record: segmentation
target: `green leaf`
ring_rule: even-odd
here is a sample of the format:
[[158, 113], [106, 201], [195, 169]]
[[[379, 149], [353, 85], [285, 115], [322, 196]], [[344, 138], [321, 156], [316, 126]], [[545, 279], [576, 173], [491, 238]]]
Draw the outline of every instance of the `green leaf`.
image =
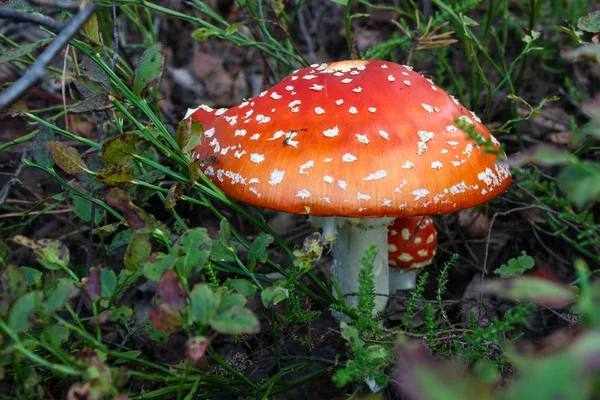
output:
[[124, 187], [128, 186], [133, 179], [133, 170], [130, 166], [115, 165], [103, 169], [97, 172], [95, 179], [100, 182], [109, 186]]
[[339, 5], [346, 6], [347, 6], [348, 2], [348, 0], [329, 0], [332, 2]]
[[177, 143], [181, 149], [184, 153], [189, 154], [193, 151], [193, 149], [201, 144], [203, 129], [201, 123], [191, 118], [187, 118], [179, 123], [175, 139]]
[[219, 311], [221, 311], [235, 306], [240, 307], [244, 306], [247, 302], [246, 298], [242, 295], [238, 293], [230, 293], [224, 288], [218, 288], [222, 289], [216, 293], [220, 293], [220, 298]]
[[88, 170], [78, 150], [63, 143], [58, 141], [51, 141], [47, 143], [48, 149], [57, 165], [62, 169], [69, 174], [74, 175], [83, 173]]
[[289, 297], [289, 290], [285, 287], [286, 283], [284, 280], [281, 280], [276, 282], [271, 286], [264, 289], [261, 293], [261, 298], [263, 305], [267, 308], [273, 305], [275, 305]]
[[16, 48], [12, 48], [3, 52], [0, 56], [0, 64], [10, 61], [14, 60], [23, 56], [29, 54], [33, 51], [47, 44], [53, 39], [49, 38], [44, 39], [31, 43], [24, 45], [20, 45]]
[[516, 258], [510, 259], [507, 264], [502, 265], [502, 266], [493, 272], [497, 274], [503, 279], [522, 275], [525, 271], [529, 270], [534, 267], [535, 264], [533, 258], [527, 255], [525, 251], [522, 251], [522, 255]]
[[39, 127], [39, 133], [35, 137], [33, 141], [32, 148], [32, 155], [34, 160], [41, 166], [50, 168], [54, 166], [54, 161], [50, 152], [47, 145], [48, 142], [56, 140], [56, 136], [51, 129], [43, 125]]
[[122, 246], [127, 245], [130, 241], [134, 234], [134, 233], [131, 229], [127, 229], [120, 232], [115, 235], [110, 244], [108, 249], [110, 253], [111, 252], [117, 249]]
[[567, 167], [559, 174], [558, 179], [559, 186], [564, 190], [570, 200], [577, 206], [583, 206], [592, 201], [600, 201], [600, 185], [597, 183], [600, 182], [600, 164], [590, 161], [583, 162]]
[[600, 33], [600, 10], [596, 10], [578, 19], [577, 23], [577, 27], [582, 30], [587, 32], [594, 33]]
[[27, 282], [25, 274], [17, 267], [13, 265], [9, 265], [0, 272], [0, 299], [14, 299], [24, 295], [27, 291]]
[[249, 250], [248, 257], [248, 266], [249, 270], [253, 272], [258, 260], [262, 263], [266, 262], [268, 258], [268, 254], [266, 250], [269, 245], [273, 242], [273, 237], [270, 235], [264, 235], [256, 238], [253, 242]]
[[234, 306], [220, 313], [210, 321], [210, 326], [216, 331], [225, 334], [237, 335], [240, 334], [250, 334], [257, 333], [260, 329], [260, 325], [258, 319], [251, 310], [245, 307]]
[[159, 82], [163, 72], [165, 59], [164, 52], [161, 42], [156, 42], [143, 53], [135, 72], [133, 86], [133, 92], [138, 95], [142, 95], [149, 87], [155, 85]]
[[172, 253], [168, 254], [158, 253], [153, 260], [147, 262], [142, 265], [143, 271], [144, 276], [148, 279], [154, 281], [159, 281], [164, 271], [171, 268], [175, 265], [176, 260], [176, 256]]
[[511, 167], [516, 167], [528, 164], [532, 164], [544, 166], [551, 166], [556, 165], [571, 164], [578, 161], [577, 157], [567, 150], [564, 150], [552, 145], [542, 144], [529, 148], [515, 156], [512, 156], [506, 163]]
[[94, 47], [101, 46], [102, 44], [100, 38], [98, 22], [97, 14], [95, 12], [85, 23], [83, 27], [84, 31], [90, 42]]
[[179, 200], [182, 196], [184, 192], [185, 186], [182, 182], [177, 182], [171, 186], [165, 200], [165, 209], [169, 210], [174, 208]]
[[137, 134], [131, 133], [126, 133], [106, 140], [102, 145], [102, 158], [107, 165], [119, 165], [131, 163], [134, 154], [136, 154], [136, 145], [142, 140]]
[[236, 254], [234, 248], [229, 248], [225, 246], [218, 240], [212, 240], [212, 247], [210, 257], [211, 260], [216, 261], [227, 261], [231, 262], [236, 260]]
[[46, 327], [45, 327], [41, 335], [41, 341], [46, 344], [52, 346], [50, 347], [58, 348], [64, 343], [68, 340], [70, 332], [68, 328], [62, 325], [51, 325]]
[[186, 231], [179, 239], [175, 245], [173, 250], [177, 255], [177, 265], [183, 275], [187, 277], [193, 272], [199, 271], [203, 268], [209, 257], [212, 245], [212, 241], [208, 235], [206, 228], [195, 228]]
[[74, 285], [69, 282], [61, 282], [44, 300], [43, 306], [45, 314], [51, 314], [63, 307], [66, 302], [68, 301], [72, 294], [77, 292]]
[[101, 297], [108, 298], [112, 297], [115, 292], [117, 288], [117, 278], [115, 272], [112, 270], [107, 268], [103, 268], [100, 270], [101, 290]]
[[[92, 202], [79, 196], [72, 196], [73, 206], [73, 212], [80, 218], [85, 222], [89, 222], [91, 218]], [[105, 210], [100, 207], [94, 207], [94, 216], [95, 224], [99, 224], [105, 215]]]
[[221, 296], [217, 293], [213, 292], [207, 284], [196, 284], [190, 294], [191, 311], [190, 315], [193, 321], [201, 324], [202, 325], [207, 325], [215, 316], [221, 302]]
[[219, 36], [219, 32], [218, 31], [214, 29], [204, 28], [197, 28], [192, 34], [192, 38], [203, 41], [206, 40]]
[[245, 279], [228, 279], [225, 283], [226, 286], [232, 290], [236, 291], [243, 296], [248, 297], [246, 296], [251, 296], [255, 294], [257, 290], [257, 288], [254, 284], [249, 281]]
[[43, 275], [42, 272], [36, 269], [24, 266], [20, 267], [20, 268], [27, 282], [28, 286], [35, 286], [39, 284], [40, 284]]
[[544, 279], [526, 276], [521, 276], [500, 280], [492, 280], [485, 282], [482, 286], [483, 291], [494, 294], [500, 297], [515, 301], [524, 301], [555, 308], [565, 307], [575, 302], [575, 294], [572, 287], [555, 283]]
[[130, 238], [124, 258], [124, 264], [127, 270], [134, 271], [140, 269], [141, 265], [147, 260], [151, 253], [150, 235], [146, 233], [134, 233]]
[[131, 350], [129, 351], [119, 352], [124, 356], [129, 358], [118, 358], [114, 361], [114, 365], [124, 364], [130, 362], [129, 357], [134, 359], [139, 357], [142, 353], [142, 351], [136, 350]]
[[227, 27], [225, 33], [226, 35], [230, 35], [234, 33], [244, 25], [244, 22], [238, 22], [233, 24], [232, 24]]
[[48, 269], [53, 270], [67, 268], [70, 258], [69, 251], [65, 244], [57, 240], [42, 239], [35, 241], [20, 235], [15, 235], [12, 240], [16, 243], [31, 248], [36, 253], [41, 264]]
[[41, 293], [38, 291], [34, 291], [26, 294], [15, 301], [10, 310], [7, 320], [8, 326], [17, 333], [22, 332], [27, 330], [30, 324], [30, 319], [31, 315], [41, 303]]

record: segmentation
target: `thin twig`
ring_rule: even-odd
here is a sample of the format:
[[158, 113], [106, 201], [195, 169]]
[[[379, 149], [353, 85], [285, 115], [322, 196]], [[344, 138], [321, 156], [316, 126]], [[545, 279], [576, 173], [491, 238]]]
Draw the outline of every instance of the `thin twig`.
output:
[[5, 19], [10, 20], [14, 22], [22, 22], [31, 23], [39, 25], [44, 26], [54, 31], [60, 31], [64, 28], [64, 24], [57, 21], [51, 18], [34, 14], [22, 12], [17, 11], [8, 9], [0, 8], [0, 19]]
[[0, 111], [5, 109], [24, 94], [28, 90], [46, 75], [46, 67], [58, 53], [62, 50], [72, 37], [78, 32], [81, 27], [91, 16], [94, 12], [96, 8], [95, 4], [88, 3], [74, 16], [70, 20], [44, 52], [41, 53], [37, 60], [32, 66], [21, 78], [0, 95]]

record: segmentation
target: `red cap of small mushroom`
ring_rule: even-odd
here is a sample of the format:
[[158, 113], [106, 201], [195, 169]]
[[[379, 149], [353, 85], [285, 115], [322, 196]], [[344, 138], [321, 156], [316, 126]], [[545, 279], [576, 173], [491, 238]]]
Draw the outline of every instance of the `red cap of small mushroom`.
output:
[[421, 268], [431, 263], [435, 255], [437, 243], [437, 233], [432, 219], [428, 216], [416, 216], [418, 217], [401, 218], [397, 218], [388, 230], [389, 262], [390, 266], [406, 269], [412, 269]]
[[193, 158], [202, 160], [201, 170], [232, 198], [255, 205], [287, 212], [326, 216], [362, 217], [428, 215], [448, 213], [488, 201], [506, 189], [511, 181], [509, 167], [496, 163], [497, 155], [486, 153], [457, 126], [454, 119], [461, 119], [485, 139], [490, 138], [496, 148], [499, 144], [477, 117], [440, 88], [408, 67], [389, 62], [354, 60], [312, 66], [297, 71], [258, 96], [230, 109], [213, 110], [205, 105], [187, 114], [204, 124], [203, 144], [194, 149]]

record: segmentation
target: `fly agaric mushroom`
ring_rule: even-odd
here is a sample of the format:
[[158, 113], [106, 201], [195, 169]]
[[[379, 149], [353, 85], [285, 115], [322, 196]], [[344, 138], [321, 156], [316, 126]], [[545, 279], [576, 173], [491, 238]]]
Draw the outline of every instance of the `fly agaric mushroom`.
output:
[[455, 118], [469, 124], [485, 140], [490, 139], [496, 149], [501, 146], [478, 118], [432, 82], [406, 66], [381, 61], [353, 60], [313, 66], [296, 71], [268, 90], [232, 108], [215, 110], [204, 105], [186, 114], [204, 124], [203, 143], [194, 149], [192, 157], [200, 161], [202, 172], [232, 198], [257, 206], [293, 213], [324, 217], [324, 235], [326, 239], [336, 230], [332, 273], [349, 305], [355, 305], [361, 259], [369, 246], [376, 245], [378, 250], [373, 262], [376, 303], [375, 312], [384, 310], [389, 292], [387, 227], [395, 217], [449, 213], [488, 201], [506, 189], [511, 181], [509, 167], [496, 163], [497, 156], [482, 149], [457, 126]]
[[428, 216], [418, 217], [397, 218], [394, 223], [388, 229], [389, 263], [390, 267], [389, 274], [390, 295], [394, 293], [398, 290], [407, 290], [414, 289], [416, 285], [416, 278], [418, 270], [430, 264], [435, 255], [437, 242], [437, 234], [432, 218]]

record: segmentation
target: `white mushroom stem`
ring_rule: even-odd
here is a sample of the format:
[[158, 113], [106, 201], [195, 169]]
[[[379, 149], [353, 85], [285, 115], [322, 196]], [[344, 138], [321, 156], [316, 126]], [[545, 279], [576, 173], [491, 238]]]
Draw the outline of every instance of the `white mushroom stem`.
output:
[[370, 246], [375, 245], [377, 249], [377, 253], [372, 261], [374, 266], [372, 274], [375, 286], [375, 305], [374, 314], [384, 311], [387, 303], [389, 290], [387, 226], [394, 220], [390, 218], [365, 218], [361, 219], [351, 218], [341, 218], [337, 217], [338, 232], [333, 243], [334, 261], [332, 267], [332, 274], [339, 286], [347, 305], [357, 307], [358, 300], [355, 295], [359, 289], [358, 277], [363, 266], [361, 260]]
[[416, 286], [416, 282], [418, 270], [414, 269], [403, 269], [395, 267], [389, 267], [389, 283], [390, 295], [392, 295], [398, 290], [413, 290]]

